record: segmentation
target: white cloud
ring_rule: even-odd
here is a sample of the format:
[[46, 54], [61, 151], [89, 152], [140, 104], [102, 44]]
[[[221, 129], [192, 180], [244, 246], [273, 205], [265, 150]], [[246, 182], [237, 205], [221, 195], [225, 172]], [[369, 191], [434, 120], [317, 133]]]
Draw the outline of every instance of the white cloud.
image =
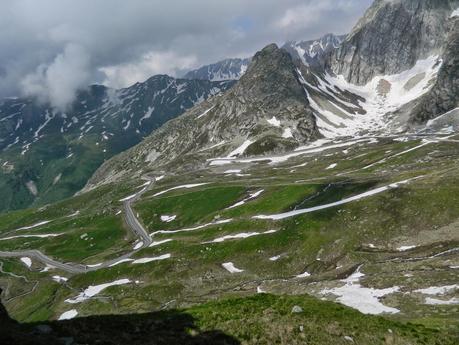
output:
[[[300, 29], [304, 30], [320, 23], [326, 18], [333, 18], [336, 13], [339, 12], [343, 14], [350, 11], [355, 13], [356, 7], [361, 6], [358, 1], [346, 0], [320, 0], [322, 1], [309, 2], [303, 3], [287, 9], [282, 16], [276, 23], [276, 26], [281, 29], [295, 30]], [[334, 18], [337, 21], [344, 20], [341, 18]]]
[[24, 95], [37, 97], [41, 102], [48, 102], [55, 107], [63, 111], [74, 101], [77, 90], [87, 86], [90, 80], [89, 66], [90, 58], [85, 49], [81, 46], [70, 43], [66, 45], [63, 53], [57, 55], [51, 64], [38, 66], [34, 73], [28, 75], [21, 81], [22, 91]]
[[186, 56], [180, 56], [171, 51], [161, 52], [156, 52], [152, 51], [145, 54], [138, 60], [133, 62], [98, 68], [105, 76], [103, 84], [118, 88], [129, 86], [139, 81], [143, 81], [156, 74], [167, 74], [173, 76], [179, 71], [191, 68], [197, 66], [197, 59], [194, 55]]
[[178, 74], [181, 69], [211, 63], [227, 57], [247, 57], [272, 42], [280, 44], [288, 40], [315, 39], [328, 32], [342, 34], [349, 30], [372, 0], [219, 0], [167, 0], [96, 0], [15, 0], [11, 1], [0, 1], [0, 96], [17, 96], [20, 92], [38, 96], [43, 100], [50, 100], [61, 107], [72, 100], [71, 90], [75, 90], [85, 82], [94, 83], [104, 82], [112, 86], [124, 86], [147, 78], [156, 73]]
[[282, 29], [298, 27], [308, 27], [311, 25], [315, 24], [322, 19], [320, 15], [322, 11], [329, 9], [329, 1], [321, 1], [319, 2], [306, 4], [287, 9], [282, 17], [276, 23], [278, 27]]

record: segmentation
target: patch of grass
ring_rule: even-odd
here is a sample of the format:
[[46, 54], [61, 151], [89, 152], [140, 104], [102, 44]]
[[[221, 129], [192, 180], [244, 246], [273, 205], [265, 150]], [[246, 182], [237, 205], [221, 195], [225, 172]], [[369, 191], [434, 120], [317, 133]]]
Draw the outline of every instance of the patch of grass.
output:
[[68, 220], [63, 223], [48, 223], [41, 231], [52, 233], [58, 233], [65, 229], [65, 233], [57, 237], [39, 238], [22, 238], [0, 241], [0, 250], [7, 251], [35, 249], [39, 249], [48, 255], [62, 261], [69, 261], [80, 262], [84, 261], [89, 257], [100, 254], [108, 255], [111, 252], [119, 250], [125, 247], [127, 243], [124, 239], [127, 233], [123, 226], [121, 218], [113, 216], [99, 217], [101, 216], [86, 216]]
[[[330, 302], [324, 302], [308, 296], [277, 296], [261, 294], [247, 298], [231, 299], [219, 302], [214, 302], [191, 308], [187, 311], [196, 318], [199, 328], [207, 330], [218, 329], [232, 336], [246, 344], [348, 344], [352, 341], [344, 337], [350, 337], [355, 344], [454, 344], [459, 339], [452, 334], [442, 333], [422, 326], [410, 324], [404, 324], [373, 316], [365, 315], [344, 306]], [[295, 314], [291, 312], [294, 305], [301, 307], [302, 312]]]
[[[212, 221], [216, 213], [231, 205], [243, 195], [245, 188], [241, 186], [217, 186], [215, 187], [208, 187], [198, 191], [186, 192], [182, 194], [170, 196], [166, 194], [162, 196], [149, 199], [143, 199], [135, 204], [135, 209], [139, 214], [143, 222], [150, 230], [157, 229], [171, 229]], [[178, 215], [174, 221], [167, 223], [161, 221], [160, 215]]]

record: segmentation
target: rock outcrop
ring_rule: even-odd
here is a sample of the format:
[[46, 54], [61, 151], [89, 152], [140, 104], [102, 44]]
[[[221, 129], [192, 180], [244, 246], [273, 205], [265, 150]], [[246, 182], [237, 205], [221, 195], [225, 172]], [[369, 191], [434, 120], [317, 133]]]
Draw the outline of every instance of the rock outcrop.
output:
[[329, 66], [335, 74], [343, 74], [346, 80], [355, 84], [364, 85], [376, 75], [383, 75], [394, 74], [410, 68], [420, 59], [440, 54], [443, 47], [448, 26], [448, 19], [452, 11], [459, 6], [459, 1], [455, 0], [376, 0], [357, 24], [330, 60]]
[[[109, 161], [101, 167], [91, 181], [90, 185], [128, 172], [139, 172], [144, 167], [155, 168], [174, 163], [176, 167], [187, 169], [196, 168], [196, 164], [203, 164], [205, 158], [226, 156], [245, 143], [247, 147], [234, 155], [262, 155], [294, 148], [320, 136], [302, 84], [301, 85], [298, 69], [288, 52], [271, 44], [256, 54], [246, 73], [234, 87], [221, 96], [216, 96], [190, 110], [182, 116], [169, 122], [148, 137], [140, 144]], [[192, 158], [199, 156], [199, 163]]]

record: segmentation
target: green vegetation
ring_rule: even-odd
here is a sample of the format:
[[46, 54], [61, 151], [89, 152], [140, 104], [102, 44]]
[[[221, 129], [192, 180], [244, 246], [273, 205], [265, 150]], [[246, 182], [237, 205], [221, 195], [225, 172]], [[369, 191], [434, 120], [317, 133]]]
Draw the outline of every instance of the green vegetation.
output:
[[[198, 326], [201, 330], [221, 330], [226, 334], [232, 336], [244, 344], [347, 344], [351, 343], [362, 344], [455, 344], [458, 338], [453, 335], [449, 335], [417, 325], [400, 323], [387, 320], [381, 317], [368, 316], [346, 307], [329, 302], [321, 301], [309, 296], [277, 296], [261, 294], [252, 297], [241, 299], [231, 299], [219, 302], [210, 303], [187, 310], [195, 319]], [[299, 313], [292, 313], [293, 306], [298, 306], [303, 310]]]
[[[5, 303], [13, 318], [23, 321], [42, 321], [55, 318], [72, 307], [82, 316], [109, 314], [129, 314], [167, 308], [179, 308], [223, 298], [252, 296], [260, 286], [267, 292], [279, 295], [311, 294], [322, 299], [321, 289], [343, 286], [341, 281], [363, 264], [362, 286], [380, 289], [399, 286], [401, 292], [390, 294], [379, 301], [385, 305], [400, 309], [400, 313], [383, 318], [364, 316], [343, 306], [318, 301], [310, 297], [264, 296], [193, 307], [184, 312], [194, 314], [201, 330], [217, 329], [248, 343], [261, 342], [263, 334], [287, 333], [286, 342], [346, 343], [345, 334], [353, 338], [355, 343], [432, 344], [433, 330], [405, 323], [410, 322], [452, 333], [458, 328], [456, 305], [426, 305], [424, 295], [412, 292], [420, 288], [455, 284], [458, 275], [450, 266], [459, 265], [455, 250], [459, 243], [457, 235], [458, 209], [450, 206], [459, 204], [457, 147], [450, 143], [431, 144], [397, 157], [382, 159], [416, 146], [417, 142], [384, 142], [373, 145], [356, 146], [344, 153], [341, 149], [318, 156], [300, 156], [279, 165], [253, 164], [243, 168], [244, 177], [225, 174], [226, 167], [167, 177], [153, 185], [132, 207], [149, 232], [207, 226], [186, 231], [154, 234], [153, 241], [172, 240], [134, 253], [130, 259], [152, 258], [171, 253], [171, 258], [139, 264], [128, 262], [82, 274], [70, 274], [56, 270], [39, 273], [44, 265], [34, 260], [31, 272], [19, 259], [0, 260], [7, 271], [26, 277], [29, 282], [0, 273], [0, 282], [10, 284]], [[44, 208], [23, 210], [0, 216], [1, 235], [60, 233], [60, 237], [40, 239], [32, 238], [0, 241], [0, 250], [38, 249], [59, 260], [93, 264], [118, 257], [130, 251], [136, 238], [123, 223], [121, 199], [138, 191], [144, 180], [130, 179], [116, 185], [108, 185]], [[421, 177], [404, 185], [346, 204], [277, 221], [254, 219], [254, 215], [278, 213], [326, 204], [412, 177]], [[64, 301], [73, 298], [89, 286], [111, 282], [124, 278], [130, 279], [132, 283], [108, 288], [90, 300], [73, 306]], [[307, 319], [300, 319], [303, 332], [289, 326], [298, 316], [290, 314], [290, 300], [303, 307]], [[349, 319], [349, 324], [333, 319], [334, 326], [323, 330], [324, 337], [315, 338], [329, 314]], [[188, 189], [180, 188], [155, 197], [158, 192], [180, 185], [205, 182], [209, 184]], [[278, 324], [260, 314], [270, 304], [276, 305], [272, 318], [280, 319]], [[211, 243], [216, 238], [255, 232], [260, 234]], [[35, 228], [18, 231], [12, 230], [45, 220], [52, 222]], [[230, 261], [243, 272], [232, 274], [221, 266]], [[70, 278], [66, 283], [56, 283], [50, 278], [57, 274]], [[160, 215], [178, 216], [171, 222], [161, 222]], [[249, 323], [243, 327], [234, 320], [242, 320], [244, 314], [248, 315]], [[456, 291], [439, 297], [446, 300], [457, 297]], [[396, 248], [412, 245], [416, 248], [401, 252]], [[311, 275], [302, 279], [295, 277], [307, 271]], [[224, 219], [233, 219], [226, 223], [207, 224]], [[227, 208], [243, 200], [247, 202], [234, 208]], [[257, 197], [247, 200], [252, 193], [261, 191]], [[241, 311], [230, 310], [231, 305], [238, 305]], [[339, 164], [333, 169], [324, 169], [335, 162]], [[222, 312], [212, 314], [210, 305]], [[379, 162], [368, 169], [361, 169], [374, 162]]]
[[[237, 186], [233, 187], [217, 186], [206, 187], [206, 188], [190, 192], [182, 192], [176, 191], [175, 195], [166, 194], [162, 196], [149, 199], [146, 195], [144, 199], [137, 203], [135, 207], [144, 223], [150, 229], [170, 229], [192, 225], [212, 221], [215, 214], [225, 208], [230, 206], [243, 196], [245, 188]], [[177, 215], [176, 220], [166, 223], [160, 220], [160, 215]]]

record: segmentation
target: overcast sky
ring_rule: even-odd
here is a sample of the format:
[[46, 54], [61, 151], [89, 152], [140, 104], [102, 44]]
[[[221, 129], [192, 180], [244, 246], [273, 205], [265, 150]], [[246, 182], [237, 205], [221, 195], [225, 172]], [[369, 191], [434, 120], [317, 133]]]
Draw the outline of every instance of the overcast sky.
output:
[[75, 90], [91, 83], [101, 83], [117, 88], [127, 86], [156, 74], [180, 75], [183, 71], [230, 57], [247, 57], [271, 42], [281, 43], [290, 40], [304, 40], [316, 38], [328, 32], [340, 34], [347, 33], [373, 0], [106, 0], [0, 0], [0, 96], [34, 95], [61, 108], [73, 100]]

